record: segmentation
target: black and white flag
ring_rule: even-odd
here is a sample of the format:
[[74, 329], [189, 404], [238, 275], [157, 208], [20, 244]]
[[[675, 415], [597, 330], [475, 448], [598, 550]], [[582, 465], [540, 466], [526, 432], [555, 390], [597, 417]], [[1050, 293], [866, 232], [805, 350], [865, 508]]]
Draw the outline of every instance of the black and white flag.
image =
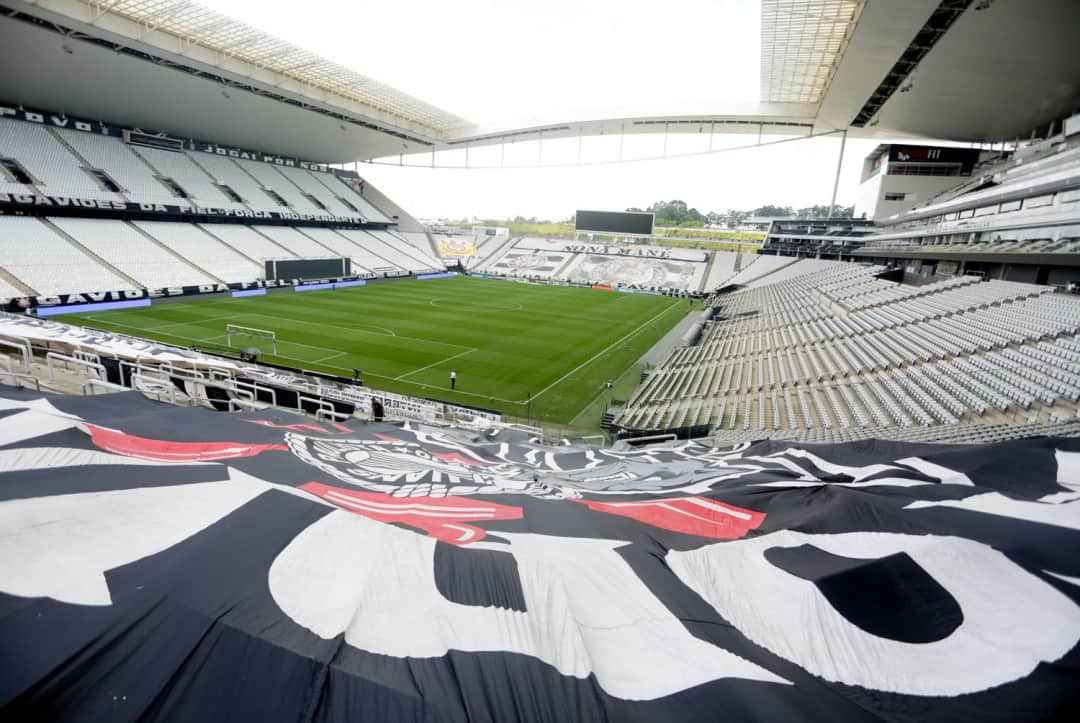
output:
[[63, 721], [304, 721], [1035, 720], [1068, 715], [1080, 692], [1080, 440], [1034, 439], [977, 447], [865, 442], [822, 447], [763, 442], [722, 451], [691, 442], [653, 449], [549, 448], [410, 424], [324, 424], [273, 411], [238, 416], [157, 404], [134, 393], [80, 398], [7, 390], [0, 401], [0, 719]]

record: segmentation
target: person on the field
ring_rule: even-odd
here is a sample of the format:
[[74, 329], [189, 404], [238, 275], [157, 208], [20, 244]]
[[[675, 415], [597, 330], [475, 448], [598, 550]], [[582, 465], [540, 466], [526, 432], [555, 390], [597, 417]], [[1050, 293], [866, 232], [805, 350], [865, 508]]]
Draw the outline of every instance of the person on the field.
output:
[[450, 386], [452, 390], [456, 388], [456, 377], [457, 379], [456, 371], [452, 370], [450, 373]]

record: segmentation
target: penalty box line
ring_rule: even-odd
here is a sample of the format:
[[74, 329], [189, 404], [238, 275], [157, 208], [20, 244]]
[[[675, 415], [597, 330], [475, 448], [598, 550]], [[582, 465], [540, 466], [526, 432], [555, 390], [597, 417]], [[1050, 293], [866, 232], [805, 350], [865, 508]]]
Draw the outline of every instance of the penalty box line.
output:
[[469, 348], [467, 350], [447, 358], [438, 360], [421, 368], [418, 368], [394, 378], [395, 381], [399, 381], [425, 370], [461, 357], [476, 351], [476, 348]]
[[[584, 362], [571, 370], [549, 385], [530, 397], [533, 401], [600, 357], [606, 354], [612, 349], [639, 333], [649, 325], [679, 306], [678, 304], [672, 304], [624, 336], [612, 343]], [[525, 404], [530, 400], [518, 400], [516, 404]]]

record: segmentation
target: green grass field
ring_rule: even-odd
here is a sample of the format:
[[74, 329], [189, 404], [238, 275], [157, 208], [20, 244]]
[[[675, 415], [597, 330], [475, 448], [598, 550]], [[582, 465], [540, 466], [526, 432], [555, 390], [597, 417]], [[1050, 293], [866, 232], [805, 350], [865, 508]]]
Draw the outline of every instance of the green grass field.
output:
[[[566, 424], [603, 392], [605, 380], [620, 376], [689, 311], [688, 301], [661, 297], [458, 277], [438, 280], [393, 282], [332, 291], [286, 292], [248, 298], [159, 304], [138, 309], [69, 315], [70, 322], [185, 346], [226, 343], [225, 328], [228, 323], [275, 331], [277, 338], [277, 356], [265, 352], [270, 344], [253, 339], [234, 340], [235, 346], [257, 346], [265, 350], [261, 359], [304, 369], [351, 377], [353, 368], [360, 369], [366, 383], [374, 388], [493, 409], [519, 418]], [[457, 391], [449, 390], [450, 369], [458, 372]]]

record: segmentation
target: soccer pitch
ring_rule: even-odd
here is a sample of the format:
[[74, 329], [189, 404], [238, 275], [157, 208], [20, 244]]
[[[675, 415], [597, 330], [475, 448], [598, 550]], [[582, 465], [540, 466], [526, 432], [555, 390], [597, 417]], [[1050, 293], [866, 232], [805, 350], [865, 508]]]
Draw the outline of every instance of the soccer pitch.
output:
[[[269, 342], [253, 339], [234, 340], [234, 346], [256, 346], [264, 350], [261, 359], [284, 365], [348, 377], [358, 368], [365, 382], [373, 388], [492, 409], [517, 417], [566, 424], [603, 391], [605, 382], [622, 374], [690, 310], [686, 299], [457, 277], [423, 281], [404, 281], [325, 291], [273, 293], [258, 297], [159, 304], [137, 309], [69, 315], [73, 323], [184, 346], [226, 343], [226, 323], [274, 331], [277, 338], [277, 355], [268, 353]], [[457, 389], [449, 389], [450, 370], [457, 372]]]

